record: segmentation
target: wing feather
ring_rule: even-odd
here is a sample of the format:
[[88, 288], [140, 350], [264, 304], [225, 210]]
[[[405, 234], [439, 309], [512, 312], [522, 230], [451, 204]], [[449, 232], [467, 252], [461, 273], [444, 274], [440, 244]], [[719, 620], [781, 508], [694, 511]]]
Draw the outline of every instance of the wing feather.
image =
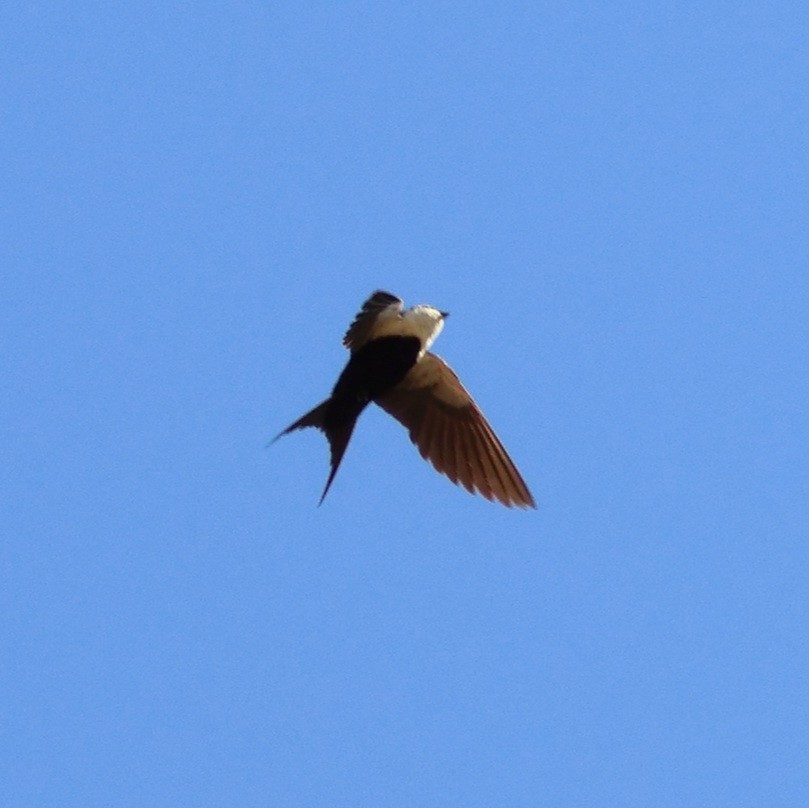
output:
[[422, 409], [425, 428], [422, 436], [420, 436], [416, 444], [423, 458], [428, 459], [430, 456], [436, 458], [436, 462], [443, 463], [444, 453], [444, 448], [443, 441], [444, 435], [438, 427], [438, 418], [435, 412], [426, 406], [426, 401], [422, 400], [425, 405]]
[[426, 454], [425, 458], [441, 473], [447, 476], [453, 483], [457, 485], [457, 476], [455, 470], [455, 459], [453, 451], [453, 442], [452, 427], [447, 427], [440, 412], [433, 408], [431, 415], [434, 420], [434, 434], [433, 443], [435, 447], [435, 451]]
[[393, 307], [394, 313], [398, 314], [403, 308], [403, 301], [390, 293], [381, 290], [377, 290], [367, 299], [346, 332], [343, 339], [343, 345], [353, 352], [357, 350], [365, 344], [371, 336], [379, 315], [388, 308]]
[[[519, 490], [519, 486], [512, 485], [509, 470], [513, 465], [498, 442], [493, 442], [491, 438], [492, 432], [487, 423], [482, 422], [475, 425], [480, 438], [480, 444], [493, 471], [495, 483], [502, 496], [514, 499], [514, 493]], [[525, 488], [525, 496], [530, 496]]]
[[506, 489], [503, 485], [500, 479], [491, 456], [491, 451], [485, 440], [485, 436], [481, 429], [479, 424], [475, 423], [473, 427], [476, 434], [477, 442], [479, 449], [478, 459], [482, 472], [481, 476], [486, 482], [488, 494], [483, 490], [480, 491], [486, 498], [501, 501], [506, 495]]
[[440, 357], [427, 352], [401, 382], [376, 402], [408, 429], [410, 437], [422, 456], [454, 483], [510, 507], [536, 507], [534, 500], [516, 467], [484, 416], [451, 368]]
[[457, 459], [458, 481], [467, 491], [474, 494], [476, 483], [482, 494], [485, 482], [481, 474], [475, 475], [476, 461], [474, 457], [475, 448], [473, 444], [467, 445], [470, 437], [468, 427], [464, 428], [457, 422], [447, 419], [447, 421], [453, 423], [455, 435], [455, 454]]

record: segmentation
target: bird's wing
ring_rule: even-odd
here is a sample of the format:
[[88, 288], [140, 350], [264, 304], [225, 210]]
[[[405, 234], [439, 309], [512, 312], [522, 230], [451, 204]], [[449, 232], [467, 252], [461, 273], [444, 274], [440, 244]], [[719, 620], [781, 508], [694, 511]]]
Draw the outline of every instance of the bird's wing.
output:
[[361, 309], [348, 329], [343, 339], [343, 345], [352, 352], [358, 350], [370, 337], [379, 315], [389, 307], [393, 307], [392, 311], [397, 314], [403, 309], [403, 301], [397, 297], [385, 291], [376, 290], [364, 303]]
[[487, 499], [497, 501], [509, 507], [537, 507], [524, 481], [491, 427], [452, 369], [440, 357], [427, 352], [397, 386], [377, 400], [378, 404], [407, 428], [411, 439], [423, 457], [454, 483], [462, 485], [473, 494], [476, 490]]

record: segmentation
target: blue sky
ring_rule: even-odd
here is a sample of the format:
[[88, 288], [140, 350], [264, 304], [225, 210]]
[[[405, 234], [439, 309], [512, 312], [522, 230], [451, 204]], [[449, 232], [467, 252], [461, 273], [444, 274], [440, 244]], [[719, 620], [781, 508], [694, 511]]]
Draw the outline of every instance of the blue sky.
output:
[[[809, 207], [809, 16], [805, 4], [491, 3], [143, 3], [13, 3], [0, 12], [2, 343], [1, 619], [2, 803], [11, 806], [537, 806], [797, 806], [809, 801], [808, 591]], [[307, 430], [264, 449], [268, 439], [326, 395], [347, 358], [339, 340], [363, 299], [377, 287], [453, 312], [435, 348], [458, 371], [519, 465], [540, 504], [536, 512], [508, 511], [456, 488], [421, 461], [402, 428], [378, 409], [365, 412], [329, 497], [317, 508], [329, 457], [322, 435]]]

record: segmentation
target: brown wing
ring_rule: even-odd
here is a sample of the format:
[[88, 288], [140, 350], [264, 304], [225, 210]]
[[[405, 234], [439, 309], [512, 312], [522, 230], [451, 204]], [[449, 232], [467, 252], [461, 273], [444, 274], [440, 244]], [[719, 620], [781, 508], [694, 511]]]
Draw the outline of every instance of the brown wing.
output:
[[385, 291], [377, 290], [366, 300], [361, 309], [348, 329], [343, 339], [343, 345], [353, 352], [362, 346], [369, 338], [379, 315], [382, 311], [391, 306], [395, 306], [397, 314], [403, 307], [403, 301], [397, 297]]
[[534, 500], [521, 476], [494, 432], [451, 368], [438, 356], [428, 352], [392, 391], [376, 402], [407, 428], [411, 439], [425, 459], [454, 483], [462, 485], [473, 494], [475, 490], [489, 500], [495, 500], [509, 507], [536, 507]]

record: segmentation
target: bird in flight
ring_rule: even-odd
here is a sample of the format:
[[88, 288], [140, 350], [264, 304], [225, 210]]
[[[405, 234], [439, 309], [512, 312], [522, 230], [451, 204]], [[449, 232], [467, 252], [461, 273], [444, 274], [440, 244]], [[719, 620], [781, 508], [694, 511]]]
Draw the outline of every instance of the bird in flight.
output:
[[328, 398], [282, 431], [274, 440], [298, 429], [314, 427], [322, 431], [330, 443], [331, 469], [319, 503], [324, 500], [339, 467], [359, 416], [369, 403], [374, 402], [402, 424], [422, 456], [454, 483], [508, 507], [535, 508], [535, 502], [520, 474], [493, 430], [452, 369], [439, 357], [428, 350], [443, 328], [448, 313], [426, 305], [418, 305], [405, 310], [401, 299], [385, 291], [375, 291], [365, 302], [344, 336], [343, 344], [352, 354]]

